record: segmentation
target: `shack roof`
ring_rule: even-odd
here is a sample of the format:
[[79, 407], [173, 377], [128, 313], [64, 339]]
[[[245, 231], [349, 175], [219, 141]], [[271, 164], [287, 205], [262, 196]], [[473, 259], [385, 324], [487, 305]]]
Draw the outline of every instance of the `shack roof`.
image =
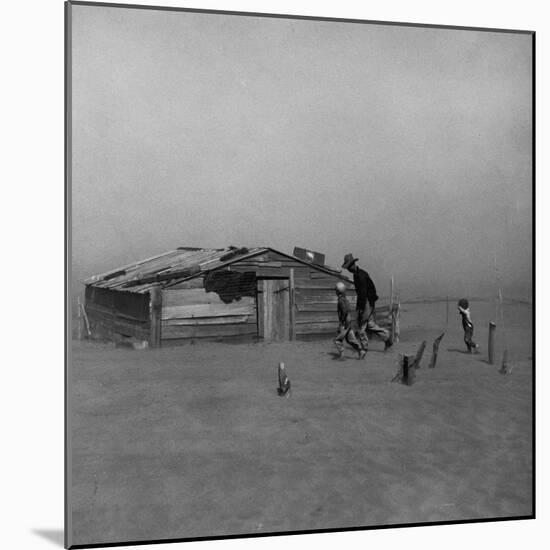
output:
[[345, 280], [350, 281], [338, 271], [329, 267], [310, 263], [296, 257], [268, 247], [240, 248], [231, 246], [226, 248], [214, 249], [183, 247], [137, 262], [120, 267], [101, 274], [94, 275], [83, 281], [84, 285], [92, 285], [97, 288], [101, 288], [142, 293], [148, 292], [155, 284], [168, 285], [197, 277], [206, 273], [261, 254], [270, 251], [292, 259], [310, 267]]

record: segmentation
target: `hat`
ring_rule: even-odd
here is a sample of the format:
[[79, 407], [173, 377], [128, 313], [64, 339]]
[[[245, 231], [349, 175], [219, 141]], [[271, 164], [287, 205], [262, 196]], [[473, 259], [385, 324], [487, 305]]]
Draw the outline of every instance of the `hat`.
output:
[[344, 259], [344, 263], [342, 264], [342, 268], [347, 269], [349, 269], [354, 262], [358, 261], [358, 259], [353, 257], [353, 254], [350, 253], [345, 255]]

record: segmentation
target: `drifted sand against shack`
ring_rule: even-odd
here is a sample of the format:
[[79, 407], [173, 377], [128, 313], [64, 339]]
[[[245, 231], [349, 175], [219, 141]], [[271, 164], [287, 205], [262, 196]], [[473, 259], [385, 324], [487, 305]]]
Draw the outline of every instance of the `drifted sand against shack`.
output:
[[[505, 304], [506, 326], [497, 325], [497, 358], [506, 344], [513, 372], [501, 376], [497, 366], [486, 363], [488, 323], [494, 316], [494, 303], [471, 300], [472, 315], [482, 354], [466, 355], [458, 315], [451, 304], [449, 328], [441, 344], [436, 369], [428, 369], [432, 341], [445, 327], [445, 302], [402, 304], [400, 344], [385, 354], [382, 342], [373, 342], [366, 361], [358, 361], [350, 349], [344, 361], [333, 361], [331, 337], [318, 341], [263, 344], [208, 343], [140, 351], [76, 342], [73, 349], [72, 434], [72, 493], [75, 544], [254, 533], [530, 515], [532, 511], [532, 412], [531, 307], [525, 303]], [[391, 384], [400, 352], [413, 350], [423, 339], [429, 342], [414, 386]], [[277, 362], [284, 361], [293, 386], [291, 398], [277, 397]]]

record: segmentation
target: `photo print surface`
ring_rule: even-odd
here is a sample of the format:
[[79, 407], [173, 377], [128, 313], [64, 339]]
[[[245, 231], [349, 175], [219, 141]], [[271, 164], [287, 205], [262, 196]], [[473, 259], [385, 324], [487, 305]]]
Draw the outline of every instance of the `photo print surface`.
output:
[[67, 184], [69, 241], [67, 399], [67, 545], [87, 545], [533, 517], [533, 33], [126, 7], [73, 2], [67, 4]]

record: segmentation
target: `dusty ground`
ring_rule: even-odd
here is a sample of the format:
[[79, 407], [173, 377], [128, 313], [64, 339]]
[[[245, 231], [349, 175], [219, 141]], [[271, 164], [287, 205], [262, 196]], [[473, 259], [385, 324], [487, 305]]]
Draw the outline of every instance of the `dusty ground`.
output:
[[[401, 324], [402, 342], [384, 355], [381, 342], [373, 342], [366, 360], [359, 362], [349, 350], [345, 362], [334, 361], [330, 341], [255, 345], [203, 344], [170, 349], [135, 351], [75, 342], [73, 368], [73, 515], [75, 544], [297, 530], [531, 515], [531, 397], [532, 381], [530, 305], [506, 305], [506, 334], [498, 327], [500, 354], [505, 339], [513, 368], [511, 375], [501, 375], [486, 361], [487, 323], [494, 315], [494, 304], [473, 302], [472, 313], [482, 354], [465, 355], [459, 318], [453, 306], [450, 312], [450, 327], [441, 345], [437, 369], [426, 369], [433, 339], [445, 325], [445, 303], [404, 305]], [[422, 339], [430, 340], [415, 386], [391, 384], [399, 351], [414, 349]], [[285, 361], [293, 389], [291, 399], [276, 396], [277, 362]]]

